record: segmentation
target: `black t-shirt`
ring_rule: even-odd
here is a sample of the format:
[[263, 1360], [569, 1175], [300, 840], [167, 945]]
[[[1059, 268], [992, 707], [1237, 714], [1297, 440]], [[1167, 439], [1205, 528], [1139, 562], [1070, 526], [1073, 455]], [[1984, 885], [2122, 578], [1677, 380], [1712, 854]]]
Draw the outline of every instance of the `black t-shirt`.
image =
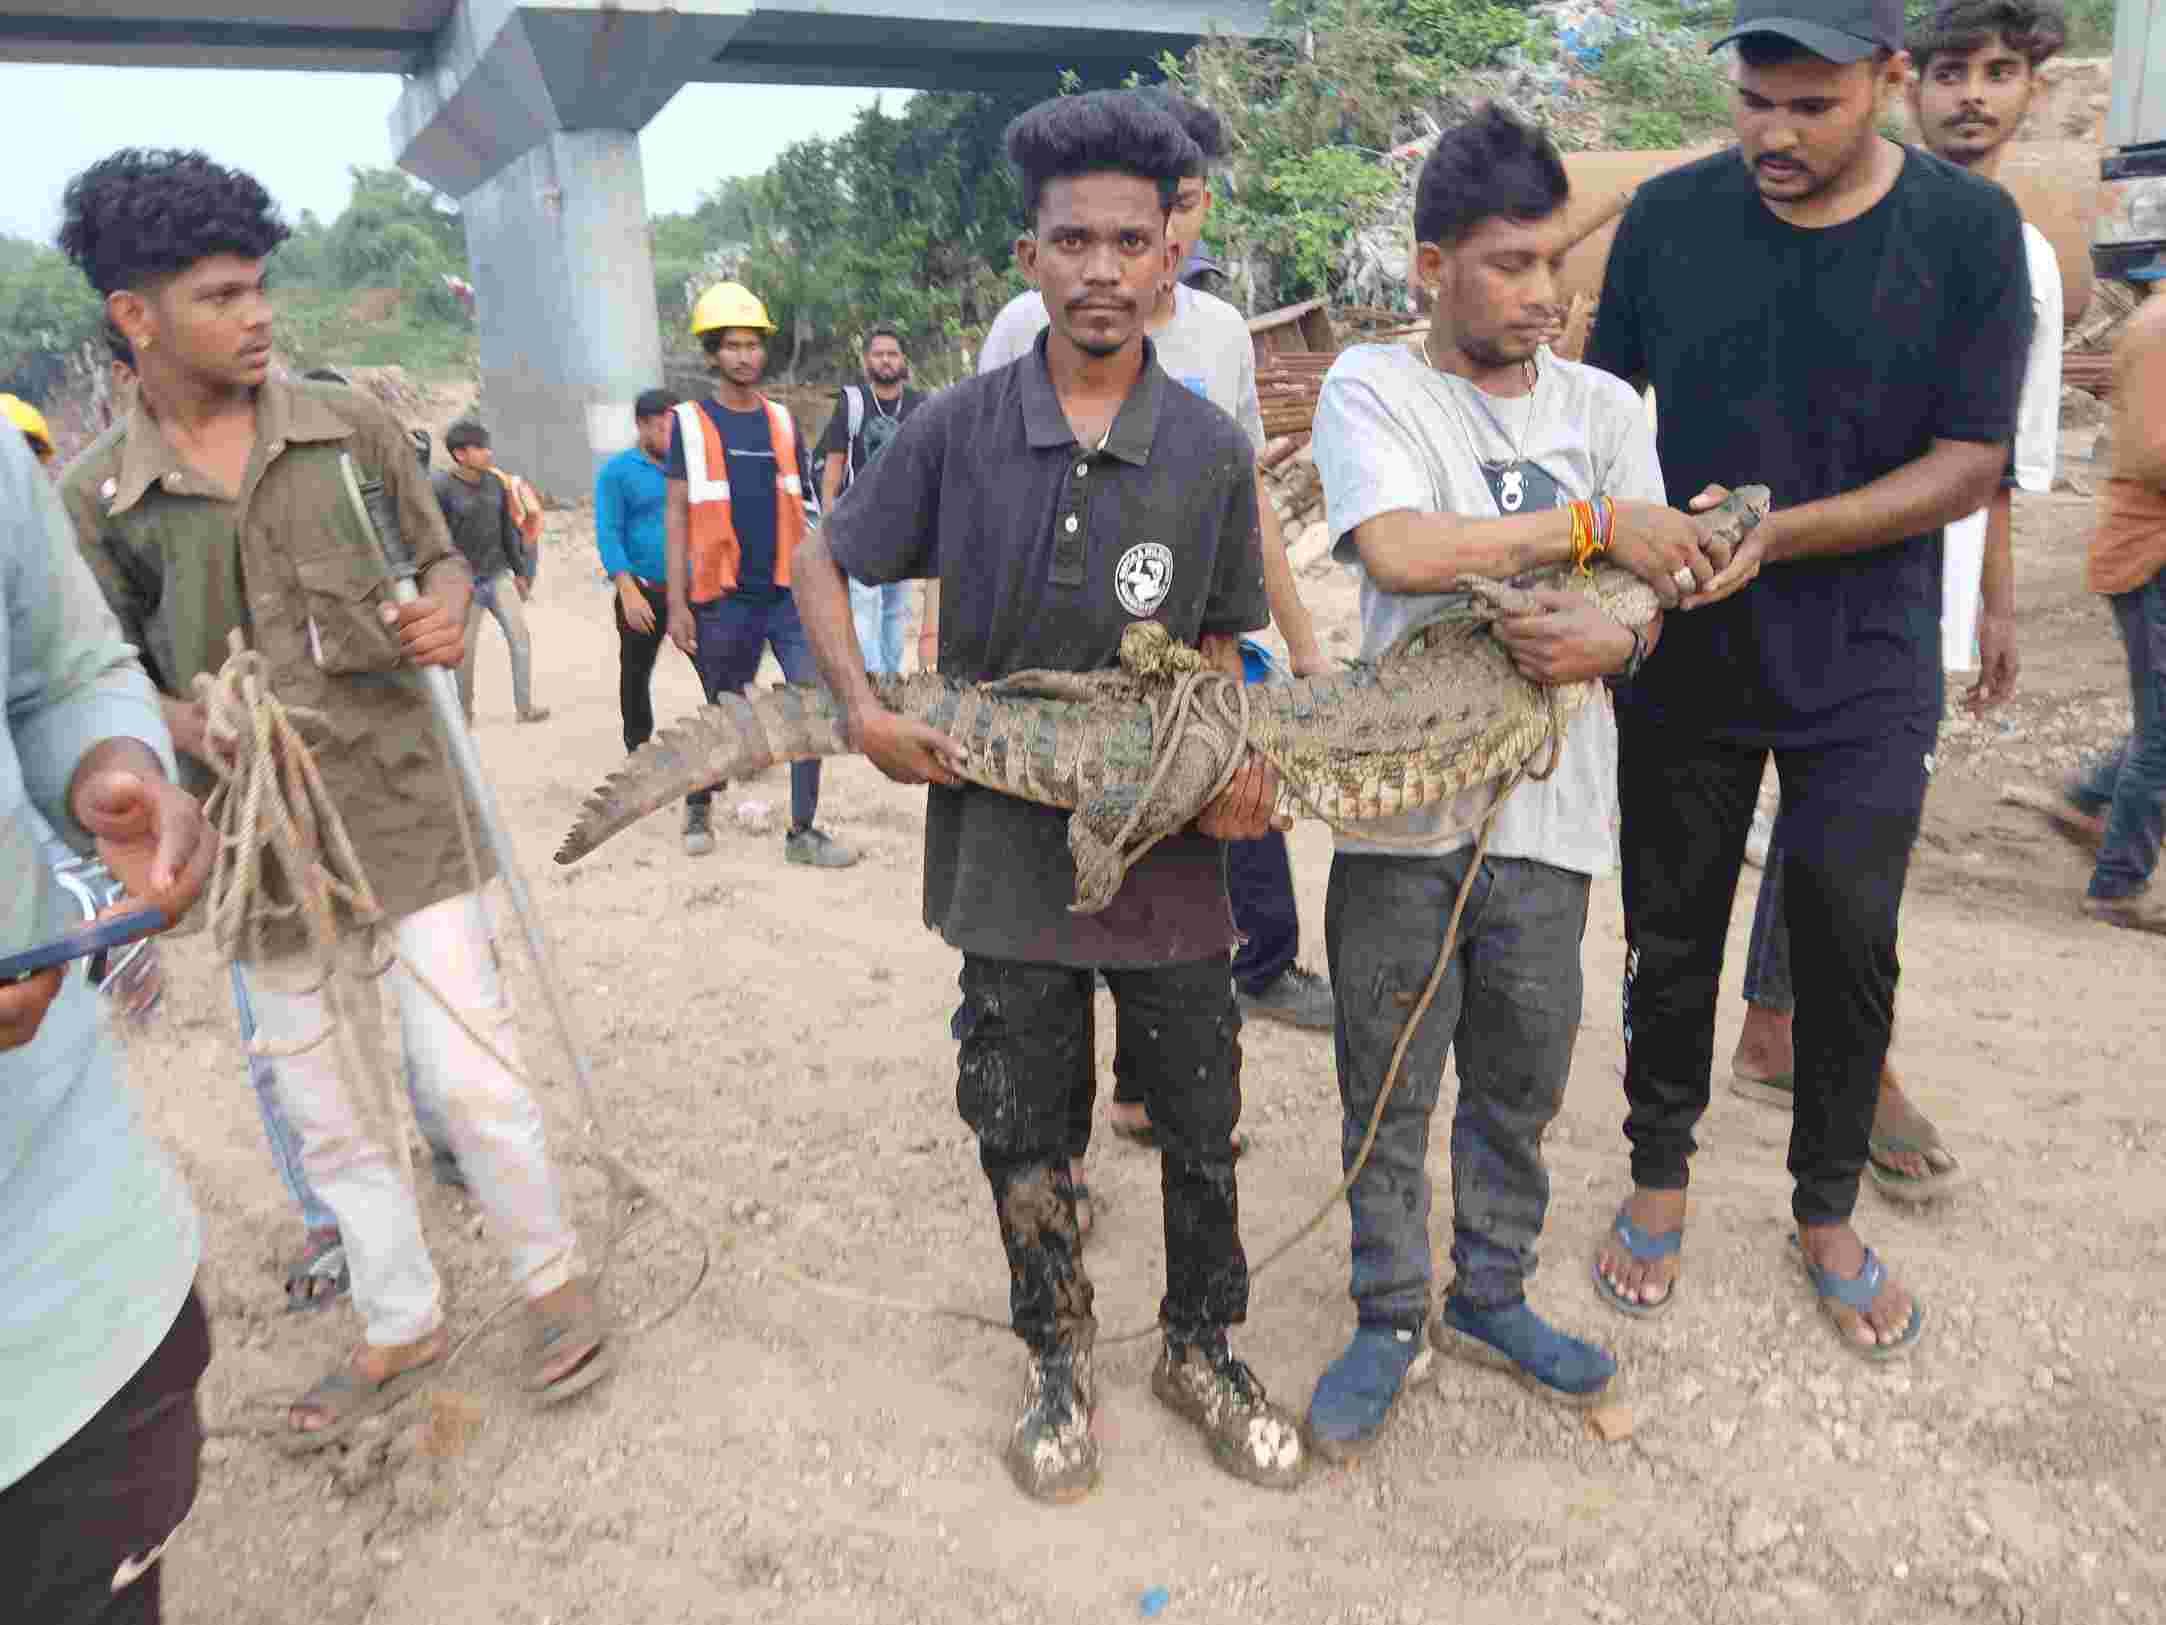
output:
[[838, 391], [836, 407], [815, 450], [815, 467], [824, 469], [829, 454], [846, 455], [842, 491], [848, 491], [869, 464], [893, 441], [902, 423], [927, 399], [923, 392], [905, 388], [894, 403], [882, 403], [868, 384], [854, 386], [862, 403], [862, 419], [856, 437], [850, 436], [848, 391]]
[[[1043, 339], [1017, 363], [945, 390], [914, 415], [826, 523], [827, 546], [848, 576], [870, 584], [933, 576], [941, 583], [939, 670], [961, 680], [993, 680], [1029, 668], [1087, 672], [1115, 665], [1121, 633], [1137, 619], [1157, 619], [1182, 641], [1254, 631], [1269, 623], [1261, 569], [1252, 445], [1232, 419], [1196, 393], [1173, 384], [1151, 356], [1101, 449], [1079, 448], [1046, 372]], [[928, 792], [923, 917], [952, 945], [972, 955], [1045, 963], [1133, 967], [1191, 962], [1225, 952], [1234, 942], [1221, 843], [1188, 831], [1163, 841], [1132, 869], [1110, 907], [1094, 916], [1069, 913], [1075, 877], [1066, 837], [1067, 813], [972, 785]]]
[[530, 574], [527, 550], [512, 517], [508, 490], [502, 480], [486, 472], [477, 480], [468, 480], [448, 471], [436, 471], [431, 477], [432, 487], [455, 545], [468, 563], [477, 582], [485, 582], [502, 573]]
[[[777, 473], [772, 428], [765, 407], [747, 412], [734, 411], [707, 397], [698, 403], [716, 427], [726, 450], [731, 517], [739, 545], [737, 584], [729, 596], [766, 601], [777, 601], [789, 590], [775, 584], [778, 537]], [[665, 470], [666, 478], [683, 482], [688, 477], [681, 421], [673, 417], [670, 447]], [[809, 492], [815, 490], [804, 467], [804, 447], [799, 443], [800, 476]]]
[[[2020, 215], [2004, 190], [1913, 150], [1887, 197], [1852, 222], [1815, 231], [1788, 225], [1767, 209], [1735, 148], [1655, 178], [1641, 186], [1613, 244], [1586, 360], [1656, 390], [1660, 462], [1671, 498], [1681, 503], [1708, 484], [1767, 483], [1779, 508], [1856, 490], [1926, 455], [1935, 439], [2002, 443], [2012, 438], [2032, 320]], [[1807, 745], [1873, 737], [1897, 725], [1937, 725], [1944, 697], [1940, 649], [1941, 537], [1938, 530], [1857, 554], [1767, 567], [1750, 587], [1715, 607], [1669, 616], [1659, 645], [1624, 702], [1665, 720], [1739, 743]]]

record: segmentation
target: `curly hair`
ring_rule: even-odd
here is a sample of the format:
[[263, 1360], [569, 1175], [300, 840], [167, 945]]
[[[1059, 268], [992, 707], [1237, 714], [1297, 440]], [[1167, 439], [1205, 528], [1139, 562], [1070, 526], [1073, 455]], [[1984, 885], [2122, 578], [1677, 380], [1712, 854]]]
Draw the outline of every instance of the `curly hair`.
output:
[[1164, 211], [1170, 213], [1181, 180], [1201, 171], [1202, 152], [1174, 118], [1132, 91], [1099, 91], [1047, 100], [1021, 114], [1006, 128], [1006, 153], [1022, 177], [1026, 217], [1036, 220], [1046, 185], [1056, 180], [1109, 171], [1148, 180], [1156, 185]]
[[1137, 93], [1151, 106], [1173, 118], [1198, 148], [1203, 164], [1195, 173], [1203, 173], [1203, 168], [1222, 159], [1226, 151], [1226, 140], [1223, 122], [1211, 109], [1162, 85], [1145, 88]]
[[477, 420], [470, 418], [462, 418], [448, 427], [443, 436], [442, 443], [448, 453], [473, 447], [488, 448], [491, 444], [491, 438], [486, 428]]
[[2063, 7], [2051, 0], [1945, 0], [1928, 21], [1911, 30], [1907, 43], [1916, 71], [1922, 75], [1935, 54], [1967, 55], [1989, 44], [1996, 35], [2010, 50], [2024, 57], [2033, 73], [2065, 47], [2068, 21]]
[[1570, 184], [1558, 150], [1546, 133], [1493, 103], [1483, 103], [1467, 121], [1440, 134], [1418, 178], [1414, 215], [1415, 241], [1451, 246], [1484, 220], [1502, 215], [1525, 223], [1544, 219], [1566, 203]]
[[65, 187], [60, 245], [101, 295], [142, 287], [220, 253], [262, 260], [290, 235], [267, 192], [252, 176], [216, 164], [200, 151], [128, 148], [114, 153], [75, 176]]

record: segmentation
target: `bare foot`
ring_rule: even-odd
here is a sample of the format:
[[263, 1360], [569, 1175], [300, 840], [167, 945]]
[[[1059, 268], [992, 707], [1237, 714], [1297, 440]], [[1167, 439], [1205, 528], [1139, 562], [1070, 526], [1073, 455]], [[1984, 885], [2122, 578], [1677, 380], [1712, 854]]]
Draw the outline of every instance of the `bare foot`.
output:
[[[1872, 1159], [1885, 1168], [1914, 1179], [1929, 1179], [1956, 1166], [1956, 1158], [1944, 1151], [1935, 1156], [1926, 1152], [1876, 1152]], [[1880, 1119], [1908, 1114], [1922, 1117], [1904, 1093], [1898, 1076], [1891, 1064], [1884, 1066], [1876, 1109], [1876, 1129]]]
[[[1680, 1274], [1680, 1257], [1674, 1253], [1658, 1259], [1637, 1259], [1612, 1229], [1598, 1253], [1597, 1266], [1603, 1280], [1619, 1298], [1646, 1306], [1662, 1302], [1673, 1289]], [[1641, 1230], [1657, 1236], [1683, 1229], [1687, 1212], [1687, 1191], [1636, 1189], [1624, 1206], [1624, 1215]]]
[[600, 1353], [605, 1340], [602, 1322], [591, 1284], [586, 1279], [576, 1277], [552, 1291], [529, 1301], [527, 1310], [540, 1327], [559, 1327], [558, 1346], [549, 1346], [529, 1377], [529, 1387], [543, 1393]]
[[1117, 1132], [1136, 1134], [1149, 1133], [1151, 1125], [1147, 1107], [1139, 1102], [1127, 1102], [1115, 1100], [1109, 1108], [1109, 1120]]
[[[449, 1348], [448, 1330], [441, 1328], [418, 1341], [397, 1345], [363, 1345], [355, 1350], [347, 1363], [355, 1378], [365, 1389], [374, 1390], [398, 1375], [444, 1358]], [[298, 1402], [289, 1409], [289, 1424], [295, 1433], [315, 1433], [339, 1419], [330, 1409]]]
[[1762, 1082], [1792, 1075], [1795, 1067], [1792, 1033], [1792, 1014], [1749, 1003], [1732, 1062], [1733, 1073]]
[[[1837, 1301], [1827, 1300], [1828, 1311], [1844, 1334], [1863, 1346], [1890, 1345], [1900, 1342], [1911, 1321], [1914, 1305], [1909, 1291], [1896, 1280], [1891, 1273], [1864, 1316]], [[1813, 1263], [1823, 1271], [1854, 1280], [1865, 1267], [1865, 1247], [1852, 1226], [1847, 1223], [1798, 1227], [1800, 1243]]]

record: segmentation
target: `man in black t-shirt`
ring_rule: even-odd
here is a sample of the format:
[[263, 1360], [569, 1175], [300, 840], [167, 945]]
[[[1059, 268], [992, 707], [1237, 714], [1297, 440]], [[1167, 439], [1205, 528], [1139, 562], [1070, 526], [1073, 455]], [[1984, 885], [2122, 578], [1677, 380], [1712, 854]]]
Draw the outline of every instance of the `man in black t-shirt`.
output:
[[1273, 1402], [1227, 1342], [1248, 1307], [1232, 1138], [1239, 1113], [1239, 1016], [1230, 976], [1231, 923], [1222, 840], [1256, 837], [1270, 826], [1277, 776], [1253, 757], [1192, 830], [1154, 846], [1102, 913], [1070, 913], [1075, 875], [1062, 812], [961, 782], [962, 748], [943, 734], [883, 710], [866, 677], [849, 619], [842, 572], [873, 583], [938, 576], [940, 672], [961, 680], [995, 679], [1028, 668], [1089, 672], [1113, 665], [1124, 629], [1153, 618], [1239, 681], [1238, 636], [1266, 624], [1251, 446], [1231, 417], [1162, 373], [1142, 325], [1171, 268], [1167, 215], [1196, 149], [1177, 123], [1133, 97], [1104, 92], [1042, 103], [1008, 131], [1036, 232], [1018, 250], [1045, 295], [1052, 325], [1022, 360], [948, 389], [913, 417], [802, 554], [803, 616], [824, 676], [847, 711], [852, 742], [898, 782], [928, 783], [924, 920], [962, 953], [958, 1107], [977, 1135], [1011, 1270], [1011, 1320], [1032, 1358], [1006, 1462], [1025, 1493], [1050, 1501], [1080, 1498], [1097, 1483], [1099, 1450], [1091, 1433], [1093, 1316], [1068, 1167], [1070, 1109], [1092, 1080], [1093, 967], [1103, 967], [1114, 998], [1125, 1064], [1135, 1068], [1161, 1144], [1167, 1279], [1154, 1393], [1203, 1430], [1225, 1469], [1259, 1484], [1290, 1487], [1307, 1466], [1298, 1420]]
[[[837, 406], [816, 449], [815, 462], [820, 467], [822, 508], [831, 513], [840, 499], [899, 432], [902, 423], [927, 397], [906, 386], [910, 366], [898, 330], [884, 322], [867, 331], [863, 348], [864, 385], [845, 386], [838, 394]], [[913, 590], [903, 581], [876, 586], [851, 582], [852, 611], [860, 645], [873, 674], [901, 673]]]
[[481, 615], [485, 610], [497, 620], [509, 648], [516, 714], [521, 724], [545, 721], [550, 711], [531, 702], [532, 639], [523, 608], [533, 585], [533, 561], [520, 534], [505, 481], [495, 477], [490, 437], [481, 423], [466, 418], [450, 426], [443, 441], [454, 467], [432, 475], [432, 487], [454, 542], [471, 567], [475, 588], [467, 612], [465, 656], [457, 672], [457, 685], [468, 720], [472, 722]]
[[1634, 1190], [1596, 1260], [1596, 1286], [1623, 1313], [1652, 1314], [1674, 1300], [1694, 1126], [1708, 1103], [1717, 990], [1726, 928], [1763, 764], [1772, 749], [1783, 783], [1797, 1043], [1790, 1167], [1802, 1260], [1848, 1347], [1883, 1358], [1915, 1343], [1924, 1314], [1851, 1228], [1896, 993], [1896, 919], [1942, 713], [1940, 527], [1986, 504], [2006, 463], [2031, 321], [2019, 212], [2003, 190], [1877, 134], [1882, 105], [1905, 84], [1901, 0], [1739, 0], [1736, 147], [1651, 180], [1639, 190], [1613, 246], [1587, 360], [1656, 390], [1664, 481], [1702, 506], [1745, 479], [1770, 485], [1776, 509], [1678, 618], [1619, 709], [1629, 1115]]

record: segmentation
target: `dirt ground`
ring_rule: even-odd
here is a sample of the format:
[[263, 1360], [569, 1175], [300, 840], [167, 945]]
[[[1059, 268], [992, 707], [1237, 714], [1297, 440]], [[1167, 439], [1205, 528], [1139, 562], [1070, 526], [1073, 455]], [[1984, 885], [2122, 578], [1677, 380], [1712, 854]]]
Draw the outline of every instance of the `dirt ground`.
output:
[[[1081, 1507], [1041, 1509], [1013, 1490], [998, 1459], [1020, 1387], [1019, 1349], [1006, 1336], [819, 1296], [780, 1271], [1003, 1317], [1006, 1280], [989, 1200], [953, 1101], [954, 955], [918, 925], [920, 799], [853, 759], [828, 766], [821, 821], [864, 859], [840, 874], [783, 865], [784, 774], [728, 792], [717, 853], [686, 860], [672, 816], [651, 818], [572, 871], [548, 861], [583, 794], [620, 760], [614, 639], [580, 515], [556, 515], [533, 615], [544, 726], [514, 727], [501, 640], [485, 630], [479, 737], [562, 956], [616, 1141], [695, 1216], [698, 1234], [654, 1224], [618, 1249], [607, 1294], [628, 1323], [666, 1310], [709, 1245], [713, 1272], [682, 1313], [624, 1342], [617, 1377], [558, 1412], [536, 1412], [519, 1394], [520, 1319], [498, 1318], [437, 1384], [344, 1454], [292, 1462], [257, 1432], [358, 1335], [351, 1313], [287, 1315], [278, 1281], [299, 1229], [264, 1151], [220, 973], [201, 938], [172, 945], [166, 1012], [131, 1048], [134, 1079], [198, 1194], [217, 1353], [202, 1394], [212, 1429], [199, 1508], [167, 1560], [171, 1617], [195, 1625], [784, 1621], [1075, 1622], [1133, 1619], [1150, 1588], [1167, 1588], [1166, 1621], [1404, 1622], [2166, 1621], [2166, 1327], [2159, 1304], [2166, 1110], [2159, 1097], [2160, 946], [2079, 919], [2080, 860], [1995, 796], [2004, 780], [2043, 779], [2127, 726], [2125, 679], [2105, 613], [2080, 585], [2090, 503], [2064, 494], [2018, 502], [2023, 694], [2001, 719], [1950, 724], [1905, 912], [1900, 1065], [1977, 1178], [1966, 1193], [1920, 1211], [1861, 1197], [1863, 1230], [1928, 1305], [1926, 1341], [1909, 1364], [1868, 1368], [1837, 1346], [1789, 1257], [1784, 1118], [1723, 1091], [1754, 871], [1742, 886], [1677, 1312], [1628, 1323], [1594, 1300], [1590, 1254], [1625, 1186], [1618, 995], [1622, 937], [1614, 884], [1597, 885], [1574, 1087], [1547, 1147], [1555, 1188], [1536, 1306], [1617, 1350], [1637, 1430], [1611, 1445], [1498, 1375], [1444, 1362], [1366, 1462], [1281, 1497], [1230, 1480], [1147, 1394], [1148, 1340], [1100, 1353], [1105, 1485]], [[1248, 1028], [1243, 1220], [1252, 1257], [1307, 1218], [1335, 1179], [1338, 1111], [1327, 1037]], [[1258, 1284], [1238, 1349], [1297, 1408], [1350, 1331], [1344, 1209]], [[1163, 1275], [1154, 1161], [1102, 1134], [1091, 1165], [1102, 1214], [1088, 1257], [1108, 1333], [1149, 1321]], [[475, 1206], [431, 1186], [423, 1204], [462, 1335], [500, 1304], [506, 1285]], [[1292, 838], [1310, 957], [1319, 961], [1329, 835], [1306, 824]], [[569, 1077], [529, 996], [524, 1039], [574, 1149]], [[1352, 588], [1339, 576], [1303, 581], [1335, 648], [1352, 650]], [[603, 1180], [584, 1162], [567, 1175], [589, 1242], [600, 1243]], [[688, 666], [667, 653], [657, 683], [665, 719], [698, 699]]]

